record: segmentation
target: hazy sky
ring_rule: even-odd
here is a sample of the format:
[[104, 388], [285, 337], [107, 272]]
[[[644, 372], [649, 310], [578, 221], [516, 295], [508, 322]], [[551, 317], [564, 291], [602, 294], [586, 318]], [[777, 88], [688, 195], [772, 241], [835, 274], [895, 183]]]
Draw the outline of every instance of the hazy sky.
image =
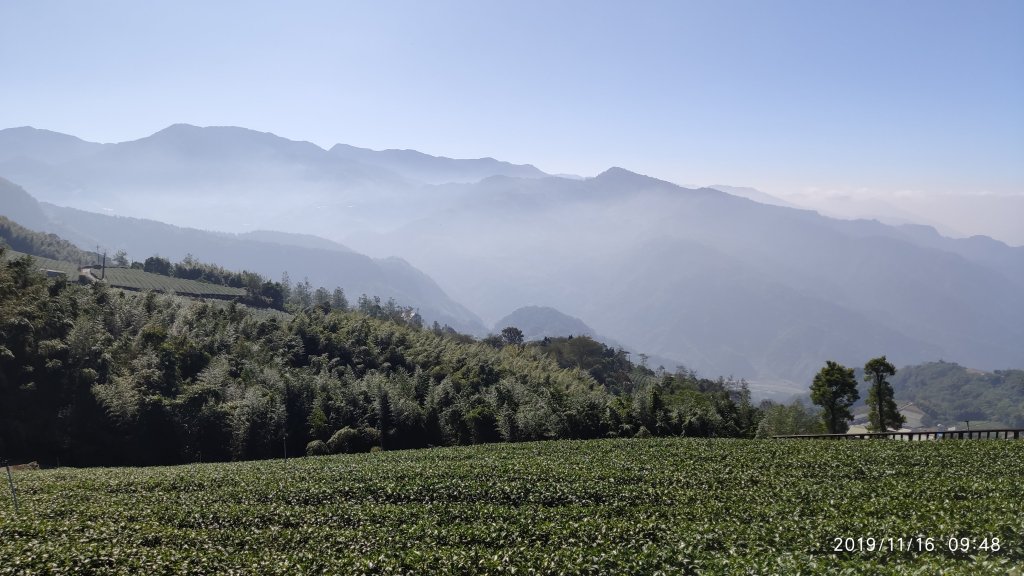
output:
[[913, 193], [1024, 194], [1024, 1], [737, 1], [599, 2], [591, 1], [337, 2], [57, 2], [32, 0], [0, 3], [0, 127], [31, 125], [107, 142], [140, 138], [178, 121], [201, 125], [239, 125], [329, 147], [337, 142], [375, 148], [410, 148], [453, 157], [492, 156], [516, 162], [530, 162], [547, 171], [593, 175], [614, 164], [681, 183], [753, 185], [774, 192], [815, 189]]

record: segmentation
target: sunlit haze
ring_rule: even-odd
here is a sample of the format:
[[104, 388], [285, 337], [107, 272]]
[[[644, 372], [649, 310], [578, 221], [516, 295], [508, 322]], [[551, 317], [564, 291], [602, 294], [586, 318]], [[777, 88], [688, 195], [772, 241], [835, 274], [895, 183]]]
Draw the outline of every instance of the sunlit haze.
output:
[[1024, 0], [223, 0], [0, 0], [0, 574], [100, 573], [403, 574], [831, 574], [1019, 574], [1024, 561], [1020, 480], [1024, 443]]
[[328, 147], [340, 142], [374, 149], [409, 148], [451, 157], [493, 157], [517, 163], [531, 163], [548, 172], [592, 176], [613, 165], [679, 183], [749, 186], [828, 213], [930, 223], [951, 235], [987, 233], [1011, 243], [1024, 244], [1024, 232], [1015, 230], [1024, 191], [1024, 8], [1021, 2], [648, 2], [642, 3], [304, 2], [294, 3], [6, 2], [0, 8], [0, 62], [5, 84], [0, 94], [0, 128], [30, 125], [105, 143], [139, 139], [174, 123], [242, 126]]

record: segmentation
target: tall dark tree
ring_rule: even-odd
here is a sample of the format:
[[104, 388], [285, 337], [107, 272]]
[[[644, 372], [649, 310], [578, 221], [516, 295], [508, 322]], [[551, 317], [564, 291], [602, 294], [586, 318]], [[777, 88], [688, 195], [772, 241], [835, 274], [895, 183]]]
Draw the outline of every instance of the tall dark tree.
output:
[[501, 332], [501, 337], [506, 345], [521, 345], [524, 340], [524, 334], [519, 328], [512, 326], [504, 328]]
[[885, 355], [868, 361], [864, 368], [865, 373], [864, 379], [871, 384], [867, 402], [870, 409], [869, 414], [869, 430], [883, 432], [890, 428], [899, 429], [905, 422], [905, 418], [899, 411], [895, 402], [893, 389], [886, 377], [895, 375], [896, 369], [894, 365], [888, 362]]
[[151, 256], [144, 261], [144, 271], [167, 276], [171, 275], [172, 265], [168, 259], [157, 256]]
[[346, 297], [342, 288], [339, 287], [334, 289], [331, 298], [331, 305], [332, 309], [344, 311], [348, 309], [348, 302]]
[[852, 419], [850, 408], [859, 397], [854, 370], [829, 359], [823, 368], [815, 375], [811, 387], [811, 400], [816, 404], [822, 407], [822, 420], [828, 433], [835, 434], [845, 433], [849, 427], [848, 421]]

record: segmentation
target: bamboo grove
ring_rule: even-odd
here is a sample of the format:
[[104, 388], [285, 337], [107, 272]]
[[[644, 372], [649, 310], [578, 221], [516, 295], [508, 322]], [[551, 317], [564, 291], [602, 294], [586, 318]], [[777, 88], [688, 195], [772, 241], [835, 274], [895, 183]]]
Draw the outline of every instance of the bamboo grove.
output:
[[553, 338], [531, 343], [509, 343], [498, 336], [477, 340], [440, 326], [425, 327], [411, 310], [363, 296], [351, 310], [343, 297], [287, 312], [249, 307], [235, 302], [209, 302], [164, 295], [119, 291], [98, 283], [87, 286], [42, 276], [28, 257], [2, 260], [0, 270], [0, 453], [16, 461], [36, 460], [45, 465], [142, 465], [258, 459], [295, 455], [546, 439], [651, 436], [754, 436], [762, 410], [752, 405], [745, 383], [701, 378], [683, 368], [673, 373], [631, 363], [627, 354], [584, 337]]

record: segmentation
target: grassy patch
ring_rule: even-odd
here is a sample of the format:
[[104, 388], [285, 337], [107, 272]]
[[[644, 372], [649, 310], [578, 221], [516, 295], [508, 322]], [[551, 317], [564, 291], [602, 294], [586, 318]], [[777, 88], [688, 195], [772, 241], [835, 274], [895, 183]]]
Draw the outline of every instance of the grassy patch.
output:
[[[176, 278], [147, 272], [138, 269], [107, 267], [103, 276], [106, 283], [113, 287], [139, 291], [152, 291], [198, 297], [243, 297], [246, 293], [244, 289], [225, 286], [192, 280]], [[76, 281], [78, 277], [78, 266], [74, 263], [55, 260], [32, 255], [39, 268], [66, 272], [69, 281]], [[3, 256], [7, 259], [14, 259], [26, 255], [13, 250], [7, 250]], [[94, 269], [91, 274], [98, 280], [101, 275], [100, 269]]]
[[[151, 273], [136, 269], [122, 268], [107, 268], [105, 274], [105, 281], [112, 286], [122, 288], [141, 291], [151, 291], [203, 297], [232, 297], [245, 295], [245, 289], [224, 286], [185, 279], [175, 278]], [[99, 270], [95, 270], [92, 274], [98, 278], [100, 274]]]

